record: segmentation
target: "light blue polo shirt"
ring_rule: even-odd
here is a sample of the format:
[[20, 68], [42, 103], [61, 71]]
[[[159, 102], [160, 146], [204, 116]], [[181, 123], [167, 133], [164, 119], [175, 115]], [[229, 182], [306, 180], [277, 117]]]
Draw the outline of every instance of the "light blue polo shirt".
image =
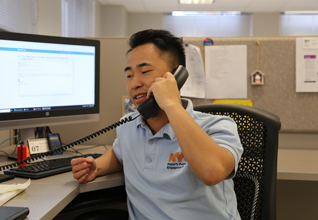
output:
[[[216, 116], [194, 111], [192, 103], [189, 99], [182, 99], [187, 111], [194, 119], [206, 132], [215, 141], [221, 146], [229, 150], [233, 155], [235, 159], [235, 169], [227, 179], [214, 186], [207, 186], [194, 175], [183, 155], [170, 123], [166, 124], [157, 134], [153, 135], [150, 129], [141, 117], [133, 121], [117, 127], [117, 137], [113, 145], [113, 149], [118, 159], [123, 165], [127, 195], [128, 195], [127, 203], [129, 211], [130, 219], [135, 220], [153, 219], [153, 220], [176, 219], [188, 220], [199, 219], [210, 219], [222, 220], [224, 219], [239, 220], [240, 218], [237, 208], [236, 196], [234, 191], [232, 178], [235, 174], [239, 161], [243, 151], [237, 131], [237, 125], [231, 118], [223, 116]], [[138, 111], [125, 116], [132, 116], [133, 118], [139, 114]]]

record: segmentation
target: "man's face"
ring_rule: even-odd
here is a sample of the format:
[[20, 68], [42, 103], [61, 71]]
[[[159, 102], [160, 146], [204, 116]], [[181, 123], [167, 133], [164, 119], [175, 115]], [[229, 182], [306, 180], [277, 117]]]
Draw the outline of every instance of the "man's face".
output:
[[127, 76], [126, 81], [127, 90], [133, 103], [138, 106], [147, 99], [147, 92], [151, 85], [157, 77], [162, 77], [165, 73], [169, 71], [167, 63], [164, 59], [159, 57], [160, 50], [153, 44], [148, 43], [137, 47], [130, 52], [127, 59], [127, 67], [125, 68], [126, 76]]

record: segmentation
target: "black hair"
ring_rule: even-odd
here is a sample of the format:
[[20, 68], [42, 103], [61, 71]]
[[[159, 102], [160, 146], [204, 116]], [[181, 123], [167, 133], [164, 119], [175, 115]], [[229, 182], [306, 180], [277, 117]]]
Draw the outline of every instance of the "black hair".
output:
[[127, 53], [131, 52], [135, 48], [144, 44], [151, 43], [155, 45], [160, 51], [160, 56], [164, 56], [171, 70], [175, 67], [179, 65], [185, 66], [185, 53], [183, 45], [181, 39], [172, 35], [169, 31], [163, 30], [148, 29], [136, 33], [131, 36], [129, 40], [129, 44], [130, 48]]

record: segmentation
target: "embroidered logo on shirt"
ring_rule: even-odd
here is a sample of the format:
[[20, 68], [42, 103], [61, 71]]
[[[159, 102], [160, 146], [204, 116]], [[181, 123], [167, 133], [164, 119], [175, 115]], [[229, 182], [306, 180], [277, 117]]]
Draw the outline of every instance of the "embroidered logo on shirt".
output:
[[170, 156], [169, 160], [167, 164], [167, 169], [171, 169], [171, 170], [183, 168], [187, 163], [186, 158], [185, 160], [184, 156], [182, 152], [180, 153], [178, 152], [174, 154], [172, 153], [171, 152]]

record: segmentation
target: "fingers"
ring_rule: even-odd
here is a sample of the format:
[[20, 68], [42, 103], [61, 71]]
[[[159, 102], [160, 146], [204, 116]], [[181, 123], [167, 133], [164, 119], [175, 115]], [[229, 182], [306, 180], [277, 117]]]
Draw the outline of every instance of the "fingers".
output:
[[94, 158], [90, 156], [86, 158], [80, 158], [72, 159], [71, 161], [71, 165], [74, 166], [84, 162], [91, 163], [93, 163], [94, 159]]
[[72, 168], [72, 172], [75, 173], [79, 171], [84, 169], [89, 168], [92, 166], [92, 161], [82, 158], [77, 158], [79, 159], [73, 159], [71, 162]]
[[[151, 95], [155, 96], [157, 102], [161, 109], [164, 107], [166, 102], [169, 103], [173, 100], [174, 102], [177, 101], [179, 102], [180, 96], [179, 89], [178, 91], [177, 83], [173, 75], [169, 72], [167, 72], [161, 77], [156, 78], [154, 82], [150, 87], [147, 92], [147, 97], [148, 99]], [[161, 107], [160, 103], [161, 104], [163, 105]], [[169, 101], [167, 102], [167, 100], [171, 100]]]
[[73, 175], [74, 178], [77, 179], [78, 183], [80, 184], [89, 182], [95, 179], [96, 177], [96, 172], [95, 174], [93, 170], [91, 173], [91, 170], [87, 169], [85, 170], [83, 170], [78, 172], [74, 174]]
[[171, 72], [167, 72], [163, 77], [165, 78], [172, 79], [174, 78], [174, 76]]
[[95, 160], [91, 157], [87, 157], [89, 158], [78, 158], [74, 159], [71, 161], [73, 177], [75, 179], [77, 179], [78, 183], [83, 183], [88, 182], [87, 178], [89, 174], [91, 168], [94, 161]]
[[77, 172], [74, 173], [73, 171], [73, 178], [76, 179], [77, 179], [78, 183], [83, 183], [87, 176], [88, 176], [89, 168], [83, 170], [81, 170]]
[[93, 163], [94, 162], [94, 158], [90, 156], [86, 158], [85, 159], [87, 163]]
[[169, 72], [165, 73], [162, 77], [159, 77], [155, 78], [155, 81], [148, 90], [147, 93], [147, 98], [148, 98], [153, 95], [153, 88], [158, 84], [163, 81], [168, 80], [166, 79], [174, 80], [174, 76]]
[[71, 162], [72, 167], [73, 166], [81, 163], [84, 162], [84, 158], [75, 158], [77, 159], [72, 159]]
[[169, 72], [167, 72], [161, 77], [157, 77], [155, 80], [154, 84], [157, 84], [163, 82], [163, 83], [168, 82], [173, 84], [171, 84], [173, 87], [176, 81], [174, 75]]
[[81, 177], [82, 178], [77, 179], [77, 182], [80, 184], [88, 182], [87, 180], [86, 182], [86, 179], [88, 175], [88, 173], [86, 173], [86, 174]]
[[148, 98], [153, 95], [152, 90], [152, 86], [148, 89], [147, 94], [147, 98]]

